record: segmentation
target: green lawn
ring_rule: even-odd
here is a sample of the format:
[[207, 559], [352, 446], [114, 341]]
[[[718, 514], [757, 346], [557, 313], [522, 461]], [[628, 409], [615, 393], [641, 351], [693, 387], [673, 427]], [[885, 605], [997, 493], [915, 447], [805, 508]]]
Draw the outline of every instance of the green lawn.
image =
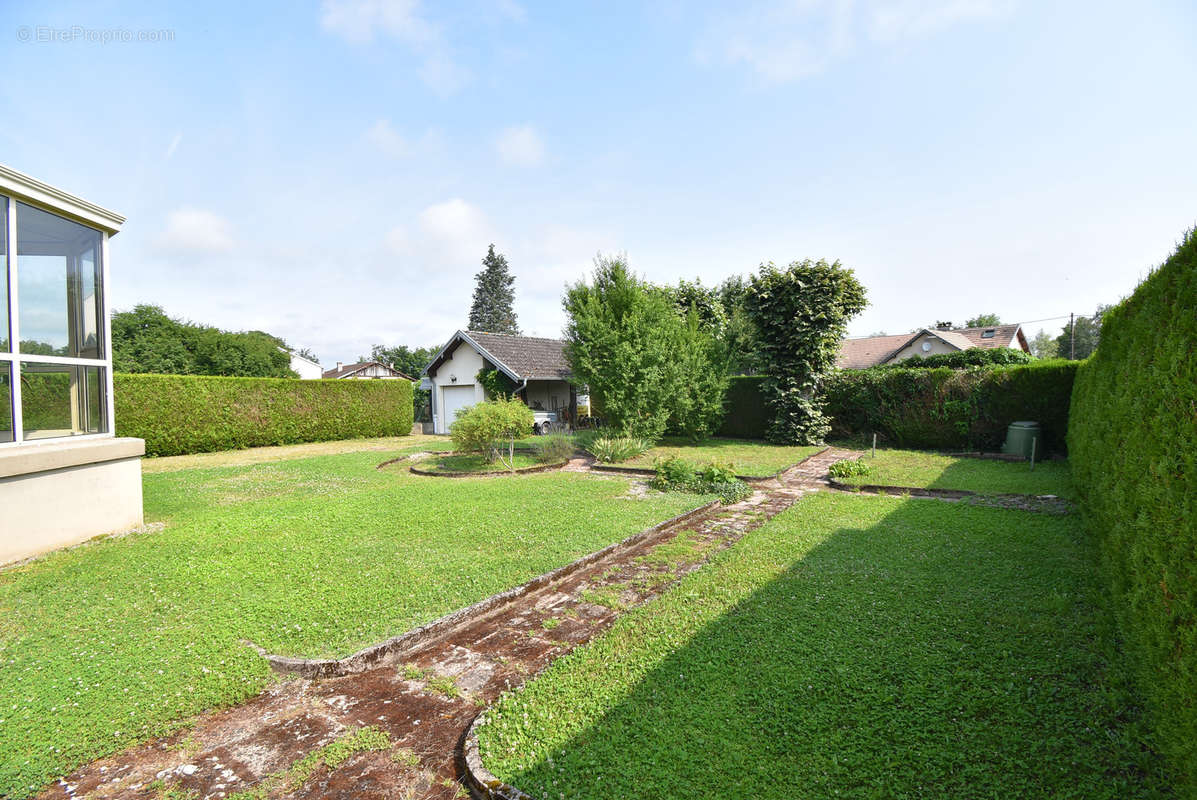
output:
[[[502, 471], [508, 468], [499, 461], [487, 462], [478, 454], [450, 454], [421, 460], [413, 465], [422, 470], [449, 473], [469, 473]], [[515, 469], [543, 466], [533, 454], [517, 451], [512, 459]], [[507, 459], [506, 452], [502, 458]]]
[[867, 453], [863, 460], [872, 469], [868, 475], [841, 479], [843, 483], [855, 485], [873, 484], [917, 488], [936, 488], [964, 490], [987, 494], [1011, 493], [1036, 495], [1051, 494], [1067, 498], [1075, 497], [1068, 462], [1052, 460], [1037, 463], [1032, 471], [1028, 462], [1015, 462], [946, 456], [923, 451], [878, 449], [875, 458]]
[[1055, 517], [1005, 509], [824, 493], [805, 498], [656, 600], [620, 619], [607, 634], [556, 662], [547, 672], [488, 711], [479, 735], [486, 765], [498, 776], [538, 798], [823, 797], [1041, 797], [1114, 798], [1167, 796], [1167, 785], [1141, 741], [1134, 703], [1125, 692], [1120, 661], [1111, 665], [1091, 542], [1075, 517]]
[[797, 463], [822, 449], [821, 447], [781, 446], [758, 441], [726, 438], [708, 438], [696, 444], [684, 439], [667, 438], [644, 454], [622, 463], [627, 466], [652, 467], [655, 459], [677, 456], [696, 464], [704, 464], [716, 461], [733, 464], [737, 474], [755, 477], [769, 476]]
[[81, 763], [173, 728], [190, 714], [250, 698], [272, 679], [264, 661], [240, 642], [246, 638], [275, 653], [317, 657], [342, 656], [515, 585], [701, 503], [705, 499], [671, 493], [626, 500], [627, 482], [561, 473], [535, 474], [509, 480], [436, 480], [374, 467], [393, 453], [351, 453], [269, 463], [168, 472], [144, 476], [146, 520], [166, 522], [165, 530], [100, 541], [0, 572], [0, 797], [23, 797]]

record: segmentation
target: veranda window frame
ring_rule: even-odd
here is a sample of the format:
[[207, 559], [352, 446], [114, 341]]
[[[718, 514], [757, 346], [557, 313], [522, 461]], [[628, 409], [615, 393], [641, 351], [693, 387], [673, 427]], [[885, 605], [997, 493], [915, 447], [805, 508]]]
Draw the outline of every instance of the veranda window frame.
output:
[[[0, 442], [0, 449], [110, 438], [115, 436], [114, 397], [111, 340], [111, 322], [109, 310], [109, 232], [85, 221], [76, 218], [51, 205], [5, 190], [0, 191], [6, 210], [6, 239], [5, 254], [10, 352], [0, 351], [0, 363], [9, 365], [13, 442]], [[20, 353], [20, 313], [17, 221], [19, 204], [24, 204], [98, 232], [100, 236], [100, 284], [98, 288], [97, 329], [98, 336], [97, 351], [104, 357], [84, 358]], [[24, 434], [24, 411], [21, 381], [21, 364], [51, 364], [102, 368], [102, 382], [105, 388], [103, 423], [106, 429], [97, 433], [80, 433], [27, 440]]]

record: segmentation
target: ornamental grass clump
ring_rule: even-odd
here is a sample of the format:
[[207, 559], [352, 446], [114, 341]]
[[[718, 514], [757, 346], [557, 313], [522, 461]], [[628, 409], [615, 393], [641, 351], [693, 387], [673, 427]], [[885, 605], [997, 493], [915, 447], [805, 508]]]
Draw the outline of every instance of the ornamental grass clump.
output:
[[557, 433], [540, 437], [533, 442], [533, 447], [538, 462], [547, 464], [556, 463], [567, 460], [572, 457], [575, 451], [574, 443], [568, 435], [561, 433]]
[[652, 442], [643, 438], [628, 436], [599, 436], [590, 441], [584, 448], [599, 461], [605, 463], [618, 463], [640, 455], [652, 447]]
[[[459, 411], [456, 419], [449, 428], [456, 453], [479, 453], [489, 464], [498, 461], [506, 468], [514, 472], [514, 442], [531, 432], [534, 421], [533, 412], [522, 402], [515, 399], [500, 399], [480, 403]], [[506, 450], [506, 457], [501, 453]]]

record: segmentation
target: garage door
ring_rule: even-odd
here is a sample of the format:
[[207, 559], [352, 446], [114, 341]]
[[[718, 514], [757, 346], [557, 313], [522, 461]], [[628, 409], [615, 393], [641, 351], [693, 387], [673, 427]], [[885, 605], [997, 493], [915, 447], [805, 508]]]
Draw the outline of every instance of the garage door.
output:
[[446, 432], [455, 419], [457, 410], [471, 406], [475, 403], [475, 388], [472, 384], [460, 386], [447, 386], [442, 388], [444, 411], [444, 424]]

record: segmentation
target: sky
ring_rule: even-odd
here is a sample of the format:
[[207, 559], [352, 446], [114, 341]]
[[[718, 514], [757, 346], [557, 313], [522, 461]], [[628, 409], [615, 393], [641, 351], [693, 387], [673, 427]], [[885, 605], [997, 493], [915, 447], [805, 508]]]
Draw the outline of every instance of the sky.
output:
[[1069, 313], [1087, 314], [1130, 293], [1197, 220], [1197, 102], [1197, 6], [1190, 1], [805, 0], [726, 3], [335, 0], [304, 2], [0, 2], [0, 162], [128, 217], [110, 246], [113, 308], [152, 303], [179, 317], [232, 330], [262, 329], [315, 352], [326, 367], [367, 354], [372, 344], [437, 346], [466, 325], [475, 276], [492, 241], [512, 266], [519, 324], [526, 335], [561, 336], [563, 287], [587, 276], [597, 253], [626, 253], [632, 268], [654, 283], [699, 279], [708, 286], [771, 262], [826, 258], [854, 269], [871, 303], [850, 325], [850, 334], [896, 333], [988, 312], [1055, 333]]

